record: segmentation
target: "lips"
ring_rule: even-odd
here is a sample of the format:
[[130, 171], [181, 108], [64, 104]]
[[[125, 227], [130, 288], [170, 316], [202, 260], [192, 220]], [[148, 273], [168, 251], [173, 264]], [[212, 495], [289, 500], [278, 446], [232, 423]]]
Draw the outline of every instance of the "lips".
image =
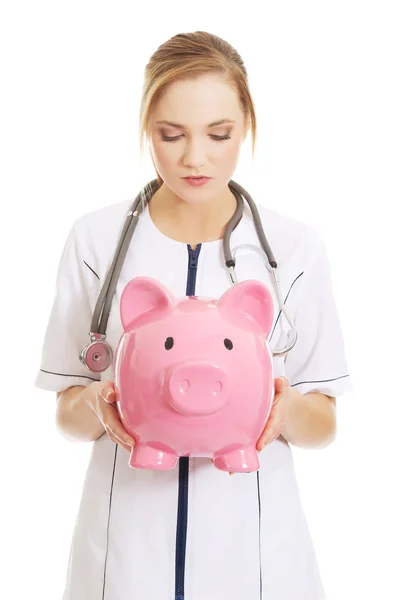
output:
[[196, 177], [191, 176], [189, 177], [183, 178], [190, 186], [194, 187], [198, 187], [206, 185], [210, 180], [211, 178], [201, 176], [201, 177], [196, 176]]

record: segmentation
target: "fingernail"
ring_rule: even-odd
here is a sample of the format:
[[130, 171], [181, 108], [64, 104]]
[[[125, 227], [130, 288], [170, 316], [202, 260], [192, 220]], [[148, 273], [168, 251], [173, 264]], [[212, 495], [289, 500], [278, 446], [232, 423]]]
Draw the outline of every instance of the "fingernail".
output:
[[107, 393], [105, 398], [106, 398], [107, 401], [112, 394], [114, 392], [111, 390], [109, 390], [108, 393]]
[[257, 451], [261, 452], [265, 447], [267, 442], [264, 442], [261, 446], [259, 450]]

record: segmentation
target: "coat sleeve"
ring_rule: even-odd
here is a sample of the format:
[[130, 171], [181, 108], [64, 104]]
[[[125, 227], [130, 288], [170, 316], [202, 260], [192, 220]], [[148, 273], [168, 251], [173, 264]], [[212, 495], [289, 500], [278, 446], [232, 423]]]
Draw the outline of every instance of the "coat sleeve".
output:
[[332, 286], [330, 266], [324, 245], [317, 234], [313, 232], [309, 253], [309, 259], [305, 267], [294, 308], [288, 308], [289, 315], [294, 313], [294, 322], [298, 335], [297, 343], [291, 351], [285, 356], [285, 369], [290, 385], [302, 393], [313, 392], [319, 392], [334, 397], [353, 391], [353, 387], [346, 358], [342, 332]]
[[100, 380], [100, 374], [90, 372], [79, 360], [79, 354], [82, 347], [89, 342], [89, 333], [92, 316], [92, 311], [84, 269], [86, 268], [78, 246], [75, 225], [70, 231], [63, 250], [57, 272], [55, 296], [49, 318], [42, 348], [41, 364], [35, 382], [35, 387], [50, 391], [63, 391], [69, 387], [77, 385], [86, 386], [92, 382]]

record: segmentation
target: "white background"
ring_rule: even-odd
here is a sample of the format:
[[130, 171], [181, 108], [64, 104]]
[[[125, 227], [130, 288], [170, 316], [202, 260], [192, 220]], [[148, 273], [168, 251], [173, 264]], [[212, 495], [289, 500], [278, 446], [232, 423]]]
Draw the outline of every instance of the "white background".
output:
[[329, 600], [400, 599], [399, 560], [399, 453], [397, 440], [399, 417], [398, 349], [399, 227], [399, 33], [398, 3], [366, 0], [237, 2], [133, 2], [47, 1], [3, 3], [0, 16], [1, 90], [1, 154], [2, 394], [3, 399], [1, 524], [2, 568], [0, 596], [9, 600], [26, 598], [61, 599], [71, 537], [90, 446], [67, 443], [54, 429], [55, 394], [34, 388], [43, 338], [53, 298], [57, 265], [72, 221], [85, 212], [136, 196], [140, 188], [155, 176], [150, 160], [140, 161], [138, 146], [138, 115], [144, 66], [156, 48], [174, 34], [204, 29], [225, 38], [240, 52], [246, 64], [257, 112], [259, 135], [255, 161], [251, 159], [250, 136], [234, 178], [260, 203], [313, 224], [324, 236], [331, 263], [334, 285], [355, 392], [338, 399], [338, 435], [334, 444], [322, 451], [294, 450], [299, 484]]

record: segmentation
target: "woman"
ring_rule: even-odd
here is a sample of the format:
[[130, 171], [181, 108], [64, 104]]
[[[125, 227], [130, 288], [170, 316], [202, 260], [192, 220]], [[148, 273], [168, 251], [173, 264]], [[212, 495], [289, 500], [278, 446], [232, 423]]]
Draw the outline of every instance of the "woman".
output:
[[[331, 288], [328, 262], [323, 245], [312, 228], [258, 205], [263, 226], [279, 266], [281, 289], [289, 313], [295, 320], [299, 340], [286, 357], [275, 357], [276, 396], [268, 424], [258, 443], [261, 467], [259, 472], [230, 476], [216, 469], [209, 459], [184, 457], [172, 471], [131, 470], [127, 462], [133, 441], [121, 424], [115, 406], [112, 365], [100, 376], [88, 372], [78, 359], [80, 350], [87, 342], [92, 313], [131, 202], [121, 202], [80, 217], [72, 228], [61, 259], [57, 280], [57, 291], [44, 342], [41, 368], [35, 385], [57, 392], [57, 425], [69, 439], [94, 442], [73, 539], [64, 600], [244, 600], [321, 600], [324, 595], [314, 551], [299, 498], [289, 443], [303, 447], [325, 447], [335, 438], [335, 398], [350, 387], [340, 327]], [[118, 303], [125, 285], [135, 276], [146, 275], [161, 281], [178, 297], [188, 294], [218, 298], [231, 284], [223, 259], [222, 236], [237, 204], [228, 184], [234, 173], [242, 143], [251, 127], [254, 151], [256, 119], [244, 64], [233, 48], [222, 39], [204, 32], [173, 36], [155, 52], [146, 68], [141, 113], [141, 140], [146, 133], [160, 186], [141, 216], [119, 278], [107, 328], [107, 339], [114, 350], [122, 332]], [[237, 280], [260, 279], [270, 288], [275, 304], [275, 325], [270, 340], [272, 350], [284, 347], [290, 338], [290, 329], [280, 310], [248, 206], [232, 234], [231, 245], [237, 254]], [[186, 177], [201, 175], [210, 178], [203, 186], [196, 185]]]

